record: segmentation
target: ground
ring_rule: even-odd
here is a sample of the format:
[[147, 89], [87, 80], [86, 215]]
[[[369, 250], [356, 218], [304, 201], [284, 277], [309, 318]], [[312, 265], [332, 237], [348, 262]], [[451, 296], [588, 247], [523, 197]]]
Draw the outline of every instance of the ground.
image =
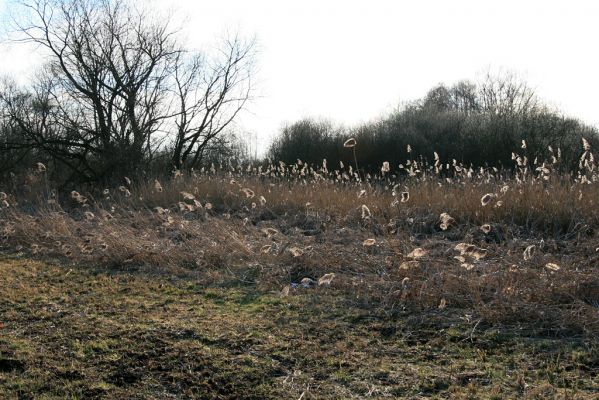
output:
[[8, 399], [79, 399], [102, 398], [135, 399], [172, 399], [361, 398], [596, 398], [599, 388], [599, 341], [592, 338], [532, 337], [469, 321], [467, 314], [450, 319], [451, 309], [429, 311], [426, 315], [402, 314], [386, 315], [355, 305], [333, 287], [292, 289], [287, 297], [275, 292], [265, 293], [251, 286], [202, 287], [188, 279], [170, 278], [155, 273], [59, 265], [13, 256], [0, 256], [0, 397]]

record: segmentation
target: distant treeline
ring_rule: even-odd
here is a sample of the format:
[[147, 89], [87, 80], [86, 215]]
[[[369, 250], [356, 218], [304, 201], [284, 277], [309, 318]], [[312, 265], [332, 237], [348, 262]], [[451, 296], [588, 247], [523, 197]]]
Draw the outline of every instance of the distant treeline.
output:
[[[380, 168], [383, 161], [389, 161], [392, 169], [408, 159], [424, 158], [432, 163], [436, 151], [443, 163], [456, 161], [465, 165], [511, 168], [515, 165], [513, 153], [527, 157], [531, 165], [551, 160], [552, 155], [559, 159], [556, 165], [564, 171], [576, 170], [582, 151], [582, 137], [586, 138], [592, 146], [599, 143], [599, 133], [596, 128], [588, 126], [573, 118], [567, 117], [545, 105], [528, 85], [512, 75], [494, 76], [488, 75], [479, 84], [464, 80], [450, 87], [442, 84], [430, 90], [424, 98], [413, 102], [381, 119], [348, 129], [337, 127], [329, 121], [305, 119], [286, 126], [270, 147], [268, 156], [271, 160], [292, 163], [299, 159], [305, 162], [319, 164], [326, 158], [329, 166], [338, 166], [340, 161], [350, 165], [354, 163], [353, 148], [344, 148], [343, 143], [350, 138], [356, 138], [356, 156], [360, 169], [374, 171]], [[412, 153], [408, 155], [408, 144]], [[527, 145], [523, 149], [523, 139]]]

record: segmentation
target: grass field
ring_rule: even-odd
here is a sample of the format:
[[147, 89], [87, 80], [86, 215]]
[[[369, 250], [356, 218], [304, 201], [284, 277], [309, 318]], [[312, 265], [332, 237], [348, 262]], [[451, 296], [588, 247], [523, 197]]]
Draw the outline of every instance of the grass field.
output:
[[595, 398], [599, 389], [599, 342], [594, 338], [561, 338], [521, 334], [470, 320], [449, 308], [423, 314], [401, 312], [392, 317], [357, 305], [343, 292], [331, 287], [292, 289], [288, 296], [257, 291], [253, 286], [204, 287], [191, 280], [137, 271], [67, 267], [5, 256], [0, 259], [0, 323], [0, 394], [6, 399], [171, 398], [409, 398]]
[[45, 178], [45, 166], [10, 184], [0, 196], [0, 398], [116, 398], [120, 399], [209, 398], [496, 398], [597, 398], [599, 387], [599, 233], [598, 170], [586, 144], [578, 174], [560, 174], [558, 156], [536, 168], [518, 156], [514, 175], [488, 168], [477, 170], [456, 164], [419, 165], [415, 159], [394, 176], [385, 163], [379, 175], [358, 174], [347, 168], [333, 171], [303, 164], [228, 167], [185, 174], [177, 173], [162, 182], [153, 179], [125, 180], [123, 186], [57, 192]]

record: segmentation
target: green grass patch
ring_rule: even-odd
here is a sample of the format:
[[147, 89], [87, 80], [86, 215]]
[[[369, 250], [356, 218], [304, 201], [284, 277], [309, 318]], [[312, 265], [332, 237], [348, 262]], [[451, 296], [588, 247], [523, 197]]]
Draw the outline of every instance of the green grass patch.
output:
[[400, 313], [392, 316], [348, 305], [342, 291], [298, 288], [285, 297], [250, 287], [202, 287], [184, 280], [171, 284], [162, 277], [140, 273], [116, 274], [76, 267], [65, 267], [27, 260], [5, 258], [0, 261], [0, 292], [4, 294], [0, 300], [0, 397], [9, 399], [30, 398], [58, 399], [119, 398], [222, 398], [226, 399], [311, 398], [461, 398], [492, 399], [515, 398], [568, 398], [593, 399], [599, 390], [599, 345], [596, 338], [539, 338], [491, 327], [484, 328], [455, 317], [455, 323], [435, 329], [430, 320]]

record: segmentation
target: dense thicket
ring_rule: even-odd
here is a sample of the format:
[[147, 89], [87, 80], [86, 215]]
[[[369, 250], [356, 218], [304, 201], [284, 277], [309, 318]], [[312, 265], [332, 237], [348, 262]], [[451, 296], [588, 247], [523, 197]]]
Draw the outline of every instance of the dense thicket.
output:
[[[495, 76], [488, 75], [481, 83], [462, 81], [452, 86], [440, 85], [430, 90], [424, 98], [413, 102], [382, 119], [347, 129], [337, 128], [330, 122], [305, 119], [286, 126], [270, 147], [269, 158], [290, 163], [299, 159], [309, 163], [320, 164], [325, 157], [330, 165], [338, 166], [340, 161], [354, 165], [354, 148], [344, 148], [343, 143], [353, 136], [357, 143], [355, 148], [358, 164], [361, 169], [378, 170], [384, 160], [396, 166], [420, 155], [432, 163], [435, 151], [444, 162], [456, 161], [465, 165], [502, 167], [509, 168], [514, 167], [513, 152], [525, 155], [531, 164], [537, 159], [539, 163], [550, 158], [549, 145], [556, 155], [561, 154], [559, 166], [565, 170], [576, 169], [581, 152], [581, 137], [585, 138], [592, 144], [598, 141], [598, 130], [585, 125], [575, 119], [567, 117], [543, 104], [525, 83], [511, 75]], [[522, 140], [526, 141], [526, 149], [522, 149]], [[412, 150], [412, 154], [408, 154], [408, 144]]]

